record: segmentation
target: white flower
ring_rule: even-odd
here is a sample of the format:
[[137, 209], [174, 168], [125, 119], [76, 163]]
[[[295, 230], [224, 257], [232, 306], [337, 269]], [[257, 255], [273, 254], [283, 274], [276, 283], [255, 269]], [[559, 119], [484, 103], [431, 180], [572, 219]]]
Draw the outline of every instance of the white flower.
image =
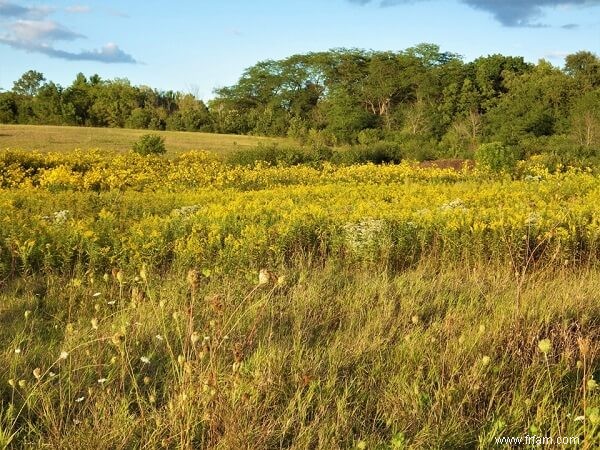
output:
[[101, 378], [96, 381], [100, 384], [101, 384], [105, 383], [107, 380], [107, 378]]
[[583, 421], [585, 420], [585, 416], [578, 416], [574, 418], [574, 421], [578, 422]]
[[14, 352], [15, 354], [19, 354], [21, 353], [21, 349], [19, 348], [15, 348]]
[[259, 273], [259, 285], [264, 285], [269, 283], [271, 278], [268, 270], [266, 269], [261, 269]]
[[157, 340], [161, 341], [165, 340], [164, 339], [160, 334], [155, 336]]
[[94, 297], [99, 297], [101, 294], [101, 292], [97, 292], [92, 295]]
[[112, 306], [113, 305], [117, 304], [116, 303], [116, 301], [114, 300], [112, 301], [108, 301], [107, 304]]
[[61, 351], [60, 356], [59, 354], [59, 359], [65, 360], [66, 358], [67, 360], [68, 354], [69, 356], [68, 352], [64, 351]]
[[80, 397], [76, 399], [75, 398], [75, 402], [79, 403], [81, 402], [86, 398], [83, 396], [81, 397]]
[[145, 356], [143, 356], [139, 359], [145, 364], [149, 364], [150, 362], [150, 358]]

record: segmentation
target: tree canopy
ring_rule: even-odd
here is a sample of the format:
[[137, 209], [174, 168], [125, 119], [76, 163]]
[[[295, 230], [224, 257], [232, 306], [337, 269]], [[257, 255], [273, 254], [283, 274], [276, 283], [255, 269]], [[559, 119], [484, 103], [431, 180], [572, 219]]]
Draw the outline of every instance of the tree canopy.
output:
[[134, 86], [126, 79], [105, 80], [96, 74], [88, 78], [80, 72], [70, 86], [64, 88], [45, 79], [44, 74], [31, 70], [15, 82], [12, 90], [0, 93], [0, 122], [144, 128], [295, 137], [301, 141], [330, 145], [380, 140], [393, 141], [405, 146], [433, 146], [441, 156], [469, 156], [480, 143], [497, 141], [507, 145], [517, 145], [530, 139], [557, 136], [570, 137], [576, 145], [597, 146], [600, 125], [598, 100], [600, 95], [600, 58], [591, 52], [582, 51], [566, 56], [564, 68], [555, 67], [545, 60], [532, 64], [519, 57], [496, 54], [465, 62], [459, 54], [441, 51], [435, 44], [420, 44], [402, 51], [368, 51], [357, 49], [342, 49], [294, 55], [284, 59], [261, 61], [245, 70], [236, 84], [215, 89], [214, 98], [206, 104], [192, 95], [173, 91], [160, 91], [144, 86]]

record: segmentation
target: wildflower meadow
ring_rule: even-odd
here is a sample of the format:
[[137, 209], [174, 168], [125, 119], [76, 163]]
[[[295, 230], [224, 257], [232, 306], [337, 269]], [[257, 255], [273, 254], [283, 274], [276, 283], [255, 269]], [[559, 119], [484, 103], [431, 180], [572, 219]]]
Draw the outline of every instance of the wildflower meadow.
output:
[[600, 447], [599, 343], [600, 323], [600, 176], [592, 170], [565, 168], [551, 172], [533, 160], [519, 163], [511, 174], [466, 166], [463, 170], [419, 167], [416, 163], [338, 165], [328, 162], [294, 165], [233, 165], [210, 153], [192, 151], [166, 157], [96, 151], [49, 153], [0, 151], [0, 448], [393, 448], [494, 448], [501, 436], [572, 436], [583, 449]]

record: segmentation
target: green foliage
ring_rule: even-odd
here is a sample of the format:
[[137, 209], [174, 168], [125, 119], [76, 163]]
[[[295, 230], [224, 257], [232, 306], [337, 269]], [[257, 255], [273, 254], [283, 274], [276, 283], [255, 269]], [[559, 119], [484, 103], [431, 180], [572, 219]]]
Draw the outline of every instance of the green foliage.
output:
[[0, 123], [10, 124], [16, 122], [18, 113], [18, 104], [16, 100], [13, 95], [0, 93]]
[[371, 163], [375, 164], [398, 163], [402, 161], [403, 157], [403, 150], [399, 144], [392, 142], [379, 142], [368, 145], [355, 145], [348, 148], [342, 148], [335, 151], [332, 156], [331, 161], [336, 164], [347, 165]]
[[523, 158], [529, 161], [526, 164], [540, 165], [546, 168], [551, 172], [559, 170], [564, 170], [568, 167], [588, 168], [591, 167], [600, 167], [600, 147], [592, 145], [583, 145], [575, 140], [572, 136], [564, 135], [558, 135], [549, 137], [532, 138], [525, 140], [521, 143], [521, 148], [523, 152]]
[[365, 129], [360, 131], [357, 136], [358, 143], [362, 145], [371, 145], [377, 143], [382, 140], [383, 140], [384, 134], [383, 130], [370, 128], [371, 129]]
[[567, 55], [564, 70], [543, 60], [533, 65], [516, 56], [490, 55], [467, 63], [457, 54], [441, 51], [438, 45], [424, 43], [398, 52], [343, 49], [295, 55], [279, 60], [261, 61], [246, 69], [236, 83], [216, 90], [215, 97], [206, 104], [192, 95], [169, 91], [163, 92], [143, 86], [134, 86], [126, 79], [103, 80], [97, 74], [88, 78], [80, 73], [67, 88], [45, 81], [43, 74], [31, 70], [24, 74], [11, 92], [0, 93], [0, 122], [27, 124], [61, 124], [160, 130], [195, 131], [293, 138], [301, 144], [316, 148], [358, 144], [371, 145], [383, 140], [400, 143], [404, 157], [422, 161], [437, 158], [472, 158], [480, 142], [501, 142], [504, 146], [518, 147], [535, 138], [570, 135], [575, 146], [597, 147], [600, 134], [597, 91], [600, 87], [600, 60], [597, 55], [585, 51]]
[[317, 147], [305, 147], [283, 146], [276, 144], [272, 144], [262, 145], [260, 144], [254, 148], [248, 149], [238, 150], [227, 155], [226, 162], [233, 165], [252, 166], [259, 162], [274, 165], [290, 166], [302, 164], [307, 164], [314, 165], [330, 159], [332, 154], [331, 149], [325, 146]]
[[480, 144], [475, 154], [475, 159], [478, 165], [493, 171], [498, 172], [505, 171], [509, 173], [513, 171], [519, 158], [519, 153], [515, 148], [505, 146], [499, 142]]
[[20, 79], [14, 82], [13, 88], [13, 92], [19, 95], [32, 97], [36, 95], [45, 80], [45, 78], [43, 74], [34, 70], [30, 70], [22, 75]]
[[141, 136], [138, 141], [133, 144], [132, 150], [136, 153], [144, 156], [151, 155], [160, 155], [166, 153], [166, 148], [164, 138], [159, 135], [155, 134], [146, 134]]

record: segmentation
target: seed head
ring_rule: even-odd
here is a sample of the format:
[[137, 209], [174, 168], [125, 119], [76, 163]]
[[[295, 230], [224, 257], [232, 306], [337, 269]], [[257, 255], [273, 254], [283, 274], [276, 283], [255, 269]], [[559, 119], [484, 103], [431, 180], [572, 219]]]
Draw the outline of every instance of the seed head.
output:
[[123, 342], [125, 337], [122, 333], [118, 332], [114, 334], [113, 335], [111, 339], [112, 343], [116, 346], [120, 346]]
[[591, 378], [587, 381], [586, 386], [588, 391], [592, 391], [598, 388], [598, 383], [592, 378]]
[[194, 269], [190, 269], [187, 274], [186, 280], [189, 287], [192, 293], [196, 292], [199, 286], [200, 280], [200, 273], [198, 270]]
[[538, 347], [541, 352], [545, 355], [549, 353], [551, 351], [552, 347], [552, 343], [551, 343], [550, 339], [543, 339], [538, 342]]
[[266, 269], [265, 270], [264, 268], [259, 271], [258, 284], [260, 286], [269, 284], [271, 280], [270, 272]]
[[33, 370], [33, 376], [38, 380], [40, 380], [42, 376], [42, 373], [40, 368], [38, 367]]
[[578, 338], [577, 341], [580, 352], [584, 357], [588, 356], [590, 351], [590, 340], [587, 338]]

